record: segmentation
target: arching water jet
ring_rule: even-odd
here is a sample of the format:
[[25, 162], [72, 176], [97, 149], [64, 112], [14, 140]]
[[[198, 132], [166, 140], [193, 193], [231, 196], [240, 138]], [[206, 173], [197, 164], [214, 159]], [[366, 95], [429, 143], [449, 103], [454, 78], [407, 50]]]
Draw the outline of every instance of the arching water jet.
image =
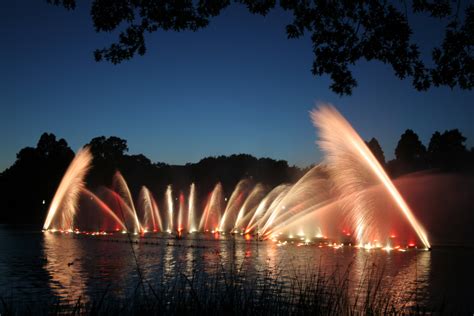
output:
[[320, 139], [318, 143], [325, 153], [329, 171], [336, 188], [344, 195], [359, 193], [359, 198], [356, 198], [349, 213], [356, 228], [357, 238], [362, 242], [370, 240], [373, 227], [367, 224], [367, 218], [373, 218], [375, 210], [371, 210], [363, 193], [367, 186], [374, 185], [374, 181], [380, 182], [385, 188], [417, 234], [420, 240], [427, 249], [431, 247], [425, 232], [400, 194], [378, 161], [354, 129], [334, 107], [323, 105], [311, 112], [313, 123], [320, 131]]
[[[74, 217], [76, 213], [78, 205], [78, 199], [81, 192], [85, 187], [84, 179], [91, 166], [92, 156], [88, 147], [80, 149], [66, 171], [54, 196], [46, 217], [43, 227], [44, 231], [53, 228], [59, 228], [64, 230], [69, 229], [73, 229], [74, 221]], [[53, 223], [58, 227], [52, 227], [52, 224], [57, 218], [57, 222]], [[61, 209], [61, 214], [58, 216], [59, 209]]]
[[134, 220], [133, 231], [135, 233], [142, 233], [143, 229], [141, 226], [134, 204], [129, 188], [126, 182], [121, 173], [118, 170], [114, 175], [112, 185], [113, 190], [119, 195], [131, 211]]
[[246, 194], [249, 189], [250, 185], [250, 180], [244, 179], [238, 182], [228, 201], [225, 209], [220, 221], [219, 226], [219, 231], [227, 231], [233, 229], [235, 222], [237, 214], [242, 204], [244, 199], [244, 195]]
[[209, 196], [202, 215], [201, 218], [199, 228], [200, 231], [217, 231], [220, 220], [221, 213], [223, 204], [223, 191], [221, 183], [217, 183], [212, 192]]

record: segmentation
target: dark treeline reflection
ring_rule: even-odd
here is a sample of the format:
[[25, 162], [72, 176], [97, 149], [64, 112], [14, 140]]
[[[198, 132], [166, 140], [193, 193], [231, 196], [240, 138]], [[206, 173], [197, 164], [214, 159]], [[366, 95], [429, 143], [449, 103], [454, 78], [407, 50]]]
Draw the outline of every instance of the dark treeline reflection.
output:
[[[133, 197], [137, 196], [141, 186], [146, 185], [160, 201], [168, 185], [172, 185], [175, 193], [188, 192], [190, 184], [195, 182], [199, 201], [204, 201], [217, 182], [221, 182], [226, 196], [230, 194], [239, 180], [246, 178], [271, 188], [283, 183], [290, 183], [296, 181], [311, 167], [303, 168], [288, 165], [287, 161], [268, 158], [257, 158], [247, 154], [212, 157], [205, 158], [196, 163], [188, 163], [184, 165], [171, 165], [160, 162], [155, 163], [143, 155], [129, 155], [127, 141], [117, 137], [95, 137], [88, 143], [94, 156], [93, 166], [86, 179], [87, 187], [93, 191], [101, 186], [110, 186], [113, 175], [117, 170], [121, 171], [130, 187]], [[75, 154], [64, 139], [57, 139], [54, 134], [43, 133], [35, 148], [29, 147], [21, 149], [14, 164], [0, 174], [0, 198], [2, 205], [0, 212], [0, 223], [28, 223], [41, 224], [44, 220], [47, 210], [62, 177]], [[451, 172], [474, 173], [474, 148], [468, 150], [465, 145], [466, 138], [456, 129], [442, 133], [435, 131], [427, 147], [421, 143], [417, 134], [408, 129], [401, 137], [395, 150], [395, 159], [386, 162], [383, 150], [376, 139], [372, 138], [367, 144], [377, 158], [393, 178], [421, 170], [434, 169], [443, 172]]]

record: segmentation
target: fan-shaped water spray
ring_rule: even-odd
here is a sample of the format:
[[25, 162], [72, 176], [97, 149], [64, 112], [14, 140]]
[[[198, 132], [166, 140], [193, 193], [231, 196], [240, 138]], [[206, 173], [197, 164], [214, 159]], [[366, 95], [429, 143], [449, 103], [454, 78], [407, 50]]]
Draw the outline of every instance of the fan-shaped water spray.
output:
[[92, 156], [88, 147], [80, 149], [71, 163], [62, 179], [49, 208], [43, 229], [55, 229], [72, 230], [74, 223], [74, 217], [76, 213], [78, 205], [78, 199], [82, 189], [85, 187], [84, 178], [90, 168]]
[[326, 155], [326, 161], [334, 186], [340, 191], [341, 195], [350, 195], [354, 197], [348, 211], [356, 230], [358, 240], [364, 242], [372, 239], [374, 232], [377, 228], [375, 217], [380, 216], [377, 212], [370, 207], [370, 200], [365, 194], [368, 187], [375, 185], [375, 180], [383, 185], [396, 203], [404, 216], [406, 217], [425, 247], [431, 248], [425, 232], [402, 197], [397, 190], [384, 170], [365, 143], [340, 113], [333, 106], [321, 106], [310, 113], [314, 124], [319, 130], [319, 145], [324, 151]]
[[[167, 185], [162, 203], [164, 211], [161, 215], [152, 193], [145, 186], [140, 189], [136, 208], [126, 181], [119, 171], [114, 175], [111, 188], [103, 188], [97, 196], [84, 188], [84, 177], [89, 169], [92, 158], [87, 148], [79, 151], [63, 178], [50, 207], [44, 226], [45, 230], [51, 229], [72, 230], [78, 213], [80, 194], [94, 201], [94, 207], [101, 211], [92, 214], [109, 218], [108, 226], [114, 229], [136, 233], [159, 232], [163, 231], [162, 215], [167, 219], [166, 229], [169, 233], [187, 231], [215, 232], [252, 233], [262, 238], [279, 238], [286, 235], [290, 239], [295, 235], [304, 241], [331, 236], [340, 242], [346, 239], [369, 248], [385, 242], [388, 248], [393, 240], [394, 230], [407, 235], [407, 226], [427, 249], [431, 247], [426, 234], [406, 203], [376, 159], [349, 123], [332, 106], [322, 106], [310, 113], [314, 124], [318, 129], [320, 137], [318, 143], [325, 155], [323, 163], [314, 167], [293, 184], [281, 184], [269, 190], [261, 184], [255, 184], [249, 179], [243, 179], [237, 183], [228, 201], [224, 197], [224, 189], [219, 182], [207, 195], [202, 210], [196, 206], [199, 194], [197, 186], [193, 183], [188, 190], [181, 188], [176, 215], [172, 186]], [[405, 237], [406, 244], [412, 244], [410, 237]]]
[[284, 184], [276, 187], [263, 198], [258, 205], [253, 214], [248, 224], [247, 224], [245, 232], [248, 233], [252, 231], [260, 223], [267, 213], [267, 210], [270, 209], [273, 204], [275, 199], [286, 193], [289, 189], [289, 185]]
[[242, 204], [246, 194], [250, 187], [250, 182], [248, 179], [244, 179], [239, 181], [232, 193], [230, 198], [227, 202], [227, 204], [219, 224], [219, 231], [228, 231], [232, 229], [235, 225], [237, 214]]
[[238, 232], [244, 229], [246, 224], [250, 219], [250, 218], [254, 213], [259, 204], [260, 201], [264, 198], [265, 194], [265, 190], [262, 184], [257, 184], [252, 190], [240, 208], [236, 220], [234, 221], [234, 225], [233, 230]]
[[129, 188], [126, 182], [121, 173], [118, 170], [113, 177], [112, 187], [113, 191], [117, 193], [125, 203], [134, 221], [132, 227], [129, 227], [134, 233], [143, 232], [143, 228], [141, 226], [134, 204]]

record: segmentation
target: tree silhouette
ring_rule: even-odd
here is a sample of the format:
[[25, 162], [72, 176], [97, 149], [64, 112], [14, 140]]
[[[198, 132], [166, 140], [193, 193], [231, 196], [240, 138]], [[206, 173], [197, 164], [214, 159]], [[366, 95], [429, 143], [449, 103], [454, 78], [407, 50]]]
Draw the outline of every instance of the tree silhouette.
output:
[[61, 179], [69, 164], [72, 160], [74, 156], [74, 152], [68, 147], [67, 142], [63, 139], [57, 140], [54, 134], [44, 133], [40, 138], [35, 148], [29, 147], [23, 148], [17, 155], [17, 159], [13, 165], [0, 174], [0, 199], [4, 205], [0, 211], [0, 221], [5, 222], [19, 222], [26, 223], [39, 222], [43, 221], [46, 215], [46, 208], [52, 199]]
[[366, 142], [369, 148], [382, 166], [385, 166], [386, 163], [384, 153], [377, 139], [373, 138], [368, 142]]
[[412, 129], [408, 129], [402, 134], [395, 150], [395, 159], [391, 161], [387, 165], [388, 169], [393, 177], [396, 177], [408, 173], [428, 168], [427, 167], [426, 160], [426, 148], [419, 139], [418, 135]]
[[108, 185], [110, 182], [115, 171], [119, 169], [122, 160], [125, 154], [128, 150], [127, 141], [123, 139], [113, 136], [109, 137], [102, 136], [93, 138], [87, 145], [90, 149], [93, 157], [93, 166], [87, 178], [89, 184], [94, 187], [100, 185]]
[[101, 137], [96, 137], [91, 140], [88, 145], [91, 151], [95, 158], [99, 159], [110, 160], [117, 160], [121, 158], [128, 150], [127, 141], [123, 139], [113, 136], [107, 138], [104, 136], [99, 136]]
[[463, 169], [468, 161], [469, 152], [467, 150], [464, 144], [466, 139], [458, 129], [455, 129], [446, 131], [442, 134], [437, 131], [432, 135], [428, 148], [428, 155], [430, 163], [430, 167], [445, 170], [458, 170]]
[[407, 129], [401, 136], [401, 138], [398, 143], [395, 152], [396, 159], [401, 161], [410, 162], [408, 163], [419, 161], [424, 158], [426, 153], [426, 149], [419, 139], [418, 135], [411, 129]]
[[[449, 0], [414, 0], [409, 7], [405, 1], [383, 1], [371, 0], [337, 1], [282, 0], [278, 3], [282, 9], [293, 14], [293, 22], [286, 26], [287, 38], [299, 38], [309, 33], [313, 46], [314, 60], [311, 72], [317, 76], [328, 74], [332, 80], [331, 89], [338, 94], [351, 94], [353, 89], [358, 84], [349, 68], [360, 60], [376, 60], [391, 65], [396, 76], [402, 79], [411, 77], [413, 86], [418, 90], [425, 90], [432, 86], [458, 86], [463, 89], [472, 89], [474, 82], [474, 4], [469, 4], [462, 8], [459, 0], [455, 3]], [[220, 14], [222, 10], [230, 5], [231, 0], [215, 1], [206, 0], [186, 1], [92, 0], [91, 15], [96, 32], [109, 32], [121, 29], [118, 41], [105, 48], [95, 50], [94, 55], [97, 61], [106, 60], [115, 64], [133, 58], [135, 54], [144, 55], [146, 51], [145, 34], [162, 30], [169, 31], [198, 30], [207, 26], [211, 18]], [[444, 39], [439, 47], [435, 47], [432, 52], [432, 61], [425, 61], [421, 58], [418, 45], [412, 41], [412, 30], [407, 17], [430, 16], [438, 20], [446, 26]], [[276, 6], [276, 0], [236, 0], [235, 2], [244, 4], [251, 13], [265, 15]], [[47, 2], [73, 10], [76, 5], [76, 0], [47, 0]]]
[[[144, 155], [128, 155], [127, 141], [118, 137], [100, 137], [92, 138], [88, 145], [92, 148], [94, 156], [93, 166], [86, 180], [88, 188], [94, 190], [100, 186], [110, 186], [113, 175], [117, 170], [122, 172], [132, 192], [132, 196], [136, 198], [142, 185], [146, 185], [161, 202], [167, 185], [172, 184], [175, 194], [188, 191], [191, 183], [196, 183], [198, 203], [204, 203], [209, 193], [218, 181], [222, 184], [225, 194], [229, 195], [240, 179], [247, 179], [254, 183], [260, 183], [270, 189], [280, 184], [295, 182], [311, 168], [302, 169], [288, 165], [287, 161], [267, 158], [259, 158], [246, 154], [202, 158], [199, 162], [182, 165], [170, 165], [162, 162], [154, 163]], [[27, 147], [20, 150], [13, 165], [0, 174], [0, 199], [4, 206], [0, 211], [0, 223], [9, 222], [35, 223], [39, 225], [44, 221], [47, 209], [62, 178], [74, 155], [64, 139], [57, 140], [55, 135], [44, 133], [40, 138], [36, 147]], [[396, 158], [385, 165], [393, 177], [422, 169], [438, 168], [444, 171], [474, 171], [474, 147], [468, 152], [464, 144], [466, 138], [456, 129], [442, 133], [434, 132], [429, 145], [428, 154], [416, 134], [411, 130], [407, 130], [401, 137], [396, 150]], [[383, 152], [377, 140], [373, 137], [367, 144], [381, 164], [385, 161]]]

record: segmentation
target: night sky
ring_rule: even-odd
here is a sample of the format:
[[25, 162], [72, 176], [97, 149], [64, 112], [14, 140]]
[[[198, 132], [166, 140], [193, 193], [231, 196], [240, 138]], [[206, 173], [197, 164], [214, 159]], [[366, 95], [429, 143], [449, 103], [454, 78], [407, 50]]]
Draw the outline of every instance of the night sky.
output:
[[[409, 81], [401, 81], [394, 76], [390, 67], [376, 62], [359, 62], [353, 69], [359, 84], [351, 96], [340, 97], [329, 90], [330, 80], [326, 77], [313, 77], [310, 70], [313, 58], [310, 39], [287, 40], [284, 27], [292, 18], [284, 12], [275, 9], [266, 17], [250, 15], [243, 6], [233, 5], [212, 21], [210, 26], [197, 32], [158, 32], [148, 36], [147, 54], [116, 66], [103, 62], [94, 62], [92, 51], [106, 46], [117, 38], [117, 34], [95, 34], [89, 14], [90, 5], [78, 0], [77, 10], [70, 12], [38, 0], [25, 1], [0, 1], [0, 33], [2, 40], [0, 52], [0, 171], [12, 164], [18, 151], [25, 146], [35, 146], [42, 132], [51, 132], [67, 140], [72, 149], [76, 150], [96, 136], [116, 136], [127, 139], [131, 154], [143, 153], [152, 160], [175, 164], [194, 162], [211, 155], [242, 153], [287, 160], [291, 164], [305, 166], [321, 160], [321, 154], [315, 145], [316, 134], [307, 113], [319, 102], [332, 102], [352, 124], [365, 140], [375, 136], [379, 140], [388, 158], [392, 158], [397, 141], [405, 129], [410, 128], [416, 131], [427, 146], [433, 131], [457, 128], [468, 138], [467, 147], [474, 146], [474, 92], [437, 88], [424, 93], [416, 92]], [[420, 31], [416, 34], [426, 47], [440, 37], [440, 30], [417, 21]]]

